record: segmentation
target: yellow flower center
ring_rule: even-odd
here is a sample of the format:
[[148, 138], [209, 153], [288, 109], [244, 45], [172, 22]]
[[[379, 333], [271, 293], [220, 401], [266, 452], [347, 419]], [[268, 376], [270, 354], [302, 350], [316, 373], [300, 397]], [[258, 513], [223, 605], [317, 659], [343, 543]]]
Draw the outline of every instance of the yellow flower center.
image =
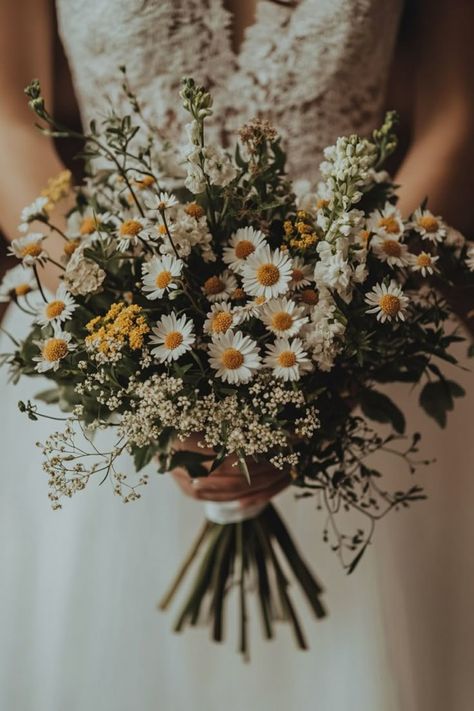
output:
[[401, 245], [395, 240], [388, 239], [384, 241], [382, 247], [384, 252], [389, 256], [400, 257], [402, 250]]
[[142, 229], [141, 223], [136, 220], [128, 220], [123, 222], [120, 228], [120, 235], [123, 237], [135, 237], [139, 234]]
[[166, 235], [167, 233], [167, 232], [166, 228], [164, 224], [160, 224], [158, 228], [158, 233], [162, 236]]
[[47, 319], [52, 319], [57, 317], [61, 315], [65, 308], [65, 303], [59, 300], [55, 300], [46, 305], [45, 312]]
[[30, 256], [33, 257], [39, 257], [42, 252], [42, 247], [41, 242], [37, 242], [31, 243], [24, 246], [21, 251], [21, 256], [24, 257]]
[[319, 209], [321, 209], [329, 205], [329, 201], [325, 199], [318, 199], [316, 204], [316, 208]]
[[305, 275], [304, 274], [303, 270], [302, 270], [298, 268], [294, 268], [292, 271], [292, 280], [297, 283], [303, 280]]
[[266, 302], [266, 298], [263, 296], [259, 296], [255, 298], [255, 304], [259, 306], [264, 304]]
[[379, 303], [380, 309], [386, 314], [392, 317], [396, 316], [400, 310], [401, 306], [400, 299], [396, 296], [392, 294], [385, 294], [380, 298]]
[[244, 290], [242, 288], [239, 288], [235, 289], [231, 296], [231, 299], [235, 300], [239, 300], [244, 299], [246, 295]]
[[312, 289], [306, 289], [301, 292], [301, 299], [305, 304], [310, 305], [314, 305], [318, 303], [318, 297], [319, 299], [317, 292]]
[[156, 286], [160, 289], [164, 289], [168, 287], [172, 280], [172, 275], [169, 271], [163, 270], [157, 274], [155, 281]]
[[23, 284], [18, 284], [14, 289], [16, 296], [24, 296], [28, 294], [32, 290], [29, 284], [25, 283]]
[[291, 327], [293, 323], [293, 319], [291, 315], [285, 311], [281, 311], [274, 314], [271, 320], [271, 324], [274, 329], [280, 331], [286, 331]]
[[259, 283], [264, 286], [273, 286], [278, 282], [280, 277], [280, 273], [279, 269], [275, 265], [271, 263], [266, 263], [268, 264], [263, 264], [258, 268], [256, 276]]
[[296, 356], [294, 352], [287, 350], [289, 351], [283, 351], [279, 354], [278, 359], [278, 363], [281, 367], [288, 368], [293, 367], [297, 362]]
[[430, 215], [423, 215], [418, 220], [418, 224], [429, 233], [437, 232], [439, 226], [438, 220], [434, 216]]
[[384, 229], [387, 233], [392, 234], [398, 234], [400, 231], [400, 226], [397, 220], [392, 216], [384, 217], [379, 220], [378, 225], [379, 227]]
[[64, 253], [68, 256], [70, 256], [75, 252], [78, 247], [80, 243], [80, 240], [73, 240], [66, 242], [63, 249]]
[[42, 352], [43, 358], [49, 362], [57, 361], [63, 358], [67, 355], [68, 351], [68, 346], [67, 342], [63, 339], [57, 338], [50, 339], [44, 344]]
[[93, 234], [97, 229], [99, 225], [98, 221], [93, 217], [85, 217], [82, 221], [80, 225], [80, 229], [79, 230], [81, 235], [86, 235]]
[[223, 351], [221, 358], [221, 362], [223, 366], [227, 369], [232, 370], [237, 369], [243, 365], [244, 361], [244, 356], [237, 349], [233, 348], [228, 348]]
[[421, 267], [429, 267], [432, 263], [431, 256], [425, 252], [421, 252], [417, 257], [417, 265]]
[[140, 178], [140, 179], [135, 181], [136, 186], [141, 189], [145, 189], [150, 187], [155, 183], [155, 179], [153, 176], [149, 175], [145, 175]]
[[367, 230], [361, 230], [359, 233], [359, 237], [362, 242], [367, 243], [369, 239], [370, 235], [370, 232]]
[[216, 295], [224, 291], [225, 287], [224, 282], [220, 278], [216, 276], [212, 276], [205, 281], [204, 286], [204, 290], [206, 294], [211, 295]]
[[244, 259], [255, 251], [255, 247], [253, 243], [249, 240], [240, 240], [235, 246], [235, 254], [238, 259]]
[[204, 209], [199, 205], [195, 202], [188, 204], [185, 208], [185, 212], [190, 216], [196, 219], [198, 219], [202, 217], [205, 213]]
[[211, 330], [215, 333], [225, 333], [231, 326], [233, 322], [232, 314], [228, 312], [223, 311], [216, 313], [212, 319], [211, 326]]
[[182, 344], [183, 340], [183, 336], [180, 332], [176, 331], [170, 331], [166, 336], [164, 340], [164, 345], [166, 349], [170, 350], [174, 350]]

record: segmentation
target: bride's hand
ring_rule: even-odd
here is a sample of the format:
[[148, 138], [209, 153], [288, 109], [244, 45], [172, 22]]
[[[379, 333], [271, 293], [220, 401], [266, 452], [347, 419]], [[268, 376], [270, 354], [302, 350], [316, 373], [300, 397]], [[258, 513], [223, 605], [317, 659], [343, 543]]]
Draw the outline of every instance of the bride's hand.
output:
[[[251, 481], [250, 485], [236, 464], [235, 458], [228, 458], [215, 470], [208, 476], [192, 479], [183, 468], [175, 468], [171, 473], [174, 479], [184, 493], [194, 499], [214, 501], [239, 501], [243, 507], [261, 504], [265, 503], [289, 485], [290, 479], [288, 473], [277, 469], [270, 464], [265, 462], [259, 463], [249, 462], [249, 468]], [[193, 437], [178, 446], [182, 449], [198, 451], [205, 454], [208, 450], [197, 447], [198, 437]]]

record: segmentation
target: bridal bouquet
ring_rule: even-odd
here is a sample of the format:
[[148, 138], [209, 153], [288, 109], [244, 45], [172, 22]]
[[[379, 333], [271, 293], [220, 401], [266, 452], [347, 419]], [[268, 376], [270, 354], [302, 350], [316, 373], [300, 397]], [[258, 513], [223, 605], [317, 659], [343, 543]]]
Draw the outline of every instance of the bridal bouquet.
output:
[[[396, 145], [393, 113], [370, 138], [342, 137], [326, 150], [315, 190], [297, 198], [285, 173], [285, 155], [274, 127], [258, 118], [241, 127], [233, 157], [206, 136], [213, 98], [190, 78], [183, 81], [181, 99], [190, 118], [187, 146], [180, 152], [147, 123], [124, 75], [124, 90], [130, 101], [130, 116], [112, 113], [82, 136], [87, 169], [83, 185], [73, 189], [67, 172], [51, 180], [39, 198], [22, 212], [21, 236], [10, 247], [22, 264], [9, 271], [0, 287], [0, 295], [31, 315], [31, 328], [24, 341], [4, 357], [15, 381], [22, 375], [48, 377], [53, 387], [37, 395], [39, 400], [58, 403], [66, 414], [64, 428], [41, 443], [53, 508], [94, 481], [110, 481], [114, 492], [126, 502], [137, 500], [150, 475], [141, 470], [154, 461], [162, 473], [180, 466], [193, 478], [210, 475], [229, 457], [250, 483], [256, 462], [286, 473], [301, 496], [313, 496], [323, 519], [324, 536], [350, 573], [371, 541], [376, 520], [425, 496], [411, 480], [404, 491], [393, 491], [370, 459], [377, 452], [390, 452], [406, 462], [408, 476], [418, 463], [418, 434], [405, 438], [404, 413], [378, 386], [398, 381], [420, 384], [420, 405], [442, 425], [462, 389], [442, 373], [441, 362], [455, 363], [448, 346], [461, 339], [450, 322], [452, 314], [438, 287], [455, 271], [472, 282], [474, 250], [424, 204], [405, 220], [397, 208], [396, 188], [382, 166]], [[247, 594], [257, 596], [265, 635], [272, 638], [276, 621], [290, 622], [301, 649], [307, 644], [289, 588], [292, 579], [300, 586], [317, 618], [325, 615], [320, 586], [306, 565], [273, 505], [250, 512], [210, 506], [208, 519], [161, 607], [168, 607], [190, 566], [198, 570], [174, 628], [209, 623], [214, 640], [223, 639], [225, 597], [235, 588], [240, 608], [240, 651], [248, 653]], [[44, 130], [55, 137], [74, 134], [56, 123], [45, 107], [37, 81], [25, 90]], [[61, 282], [55, 294], [46, 293], [41, 282], [41, 266], [49, 262], [56, 264]], [[57, 233], [63, 241], [63, 260], [54, 262], [48, 251], [48, 237]], [[70, 200], [65, 229], [53, 221], [53, 210], [67, 195]], [[94, 433], [105, 428], [114, 435], [114, 445], [102, 452]], [[32, 401], [19, 404], [32, 420], [44, 415]], [[125, 451], [133, 456], [136, 472], [122, 468], [120, 457]], [[197, 437], [201, 448], [188, 448], [189, 436]]]

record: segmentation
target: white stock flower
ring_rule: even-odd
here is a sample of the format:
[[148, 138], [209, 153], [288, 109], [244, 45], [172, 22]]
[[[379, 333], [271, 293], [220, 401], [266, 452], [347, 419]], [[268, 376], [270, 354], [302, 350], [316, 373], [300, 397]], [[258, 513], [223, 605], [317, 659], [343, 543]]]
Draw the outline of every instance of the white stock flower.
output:
[[262, 366], [257, 343], [248, 336], [244, 336], [241, 332], [226, 331], [226, 333], [215, 335], [209, 347], [209, 364], [216, 372], [217, 377], [231, 384], [247, 383], [252, 377], [254, 372]]
[[156, 347], [151, 349], [151, 354], [155, 356], [162, 363], [176, 360], [189, 350], [195, 341], [195, 337], [193, 329], [193, 322], [187, 319], [185, 314], [178, 318], [174, 312], [169, 315], [162, 316], [156, 327], [151, 328], [153, 334], [150, 338], [150, 343]]
[[246, 293], [252, 296], [262, 296], [267, 299], [276, 297], [288, 291], [289, 286], [292, 276], [293, 263], [286, 253], [282, 252], [278, 249], [273, 252], [267, 244], [248, 256], [242, 267], [241, 272], [243, 279], [243, 287]]
[[327, 290], [322, 290], [319, 295], [318, 303], [312, 307], [310, 314], [310, 323], [303, 327], [302, 333], [306, 347], [311, 350], [312, 360], [317, 364], [319, 369], [326, 372], [332, 369], [336, 357], [340, 349], [345, 330], [345, 326], [338, 317], [337, 308], [333, 298]]
[[160, 257], [155, 256], [142, 265], [142, 274], [143, 289], [148, 299], [153, 300], [160, 298], [168, 291], [178, 288], [175, 279], [181, 275], [184, 264], [182, 260], [170, 255], [164, 255]]
[[68, 262], [64, 274], [64, 283], [70, 293], [75, 296], [80, 295], [94, 294], [99, 292], [106, 277], [105, 271], [99, 267], [97, 263], [90, 259], [84, 257], [82, 249], [78, 248], [73, 254], [71, 258]]
[[303, 341], [299, 338], [295, 338], [290, 340], [286, 338], [276, 339], [275, 343], [267, 346], [267, 352], [264, 361], [265, 366], [271, 368], [275, 376], [286, 381], [294, 381], [299, 380], [302, 374], [312, 369], [311, 363], [303, 346]]
[[260, 230], [256, 230], [252, 227], [244, 227], [237, 230], [229, 239], [228, 246], [223, 249], [223, 261], [234, 271], [239, 272], [248, 257], [261, 247], [267, 244], [265, 236]]
[[51, 323], [52, 324], [58, 325], [70, 319], [74, 311], [78, 306], [65, 287], [64, 283], [61, 283], [56, 292], [53, 299], [42, 305], [38, 316], [36, 320], [40, 325], [44, 326]]
[[37, 283], [33, 272], [31, 268], [24, 267], [23, 265], [17, 265], [6, 272], [0, 285], [0, 302], [5, 302], [25, 296], [37, 288]]
[[284, 298], [274, 299], [269, 301], [261, 307], [260, 317], [268, 330], [278, 336], [283, 336], [287, 337], [296, 335], [304, 324], [309, 320], [304, 314], [304, 307], [297, 305], [294, 301]]
[[383, 323], [387, 320], [391, 321], [392, 319], [405, 321], [406, 308], [409, 300], [403, 293], [402, 289], [396, 282], [392, 280], [389, 285], [385, 284], [376, 284], [371, 291], [365, 296], [365, 302], [373, 308], [367, 309], [367, 313], [375, 313], [377, 320]]

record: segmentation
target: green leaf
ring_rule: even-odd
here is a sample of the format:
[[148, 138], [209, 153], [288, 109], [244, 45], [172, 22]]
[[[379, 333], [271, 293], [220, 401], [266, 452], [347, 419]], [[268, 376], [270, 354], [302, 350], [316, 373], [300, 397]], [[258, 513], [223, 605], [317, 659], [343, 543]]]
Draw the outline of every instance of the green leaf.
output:
[[47, 404], [54, 404], [59, 402], [60, 396], [60, 388], [51, 388], [42, 391], [36, 394], [35, 398]]
[[170, 459], [169, 468], [172, 469], [176, 467], [184, 468], [192, 478], [194, 478], [208, 475], [208, 469], [202, 465], [203, 463], [214, 459], [214, 455], [206, 455], [201, 453], [190, 451], [178, 451], [173, 453]]
[[138, 472], [144, 468], [148, 464], [152, 461], [153, 457], [157, 454], [158, 449], [156, 445], [148, 445], [150, 446], [139, 447], [133, 448], [133, 457], [136, 470]]
[[369, 418], [378, 422], [385, 423], [390, 423], [396, 431], [401, 434], [405, 431], [405, 418], [402, 412], [393, 402], [389, 397], [381, 393], [371, 389], [366, 389], [361, 391], [359, 398], [359, 403], [364, 414]]
[[448, 380], [441, 379], [437, 381], [426, 383], [420, 394], [419, 401], [420, 405], [428, 415], [434, 419], [443, 429], [446, 425], [447, 417], [447, 412], [453, 410], [454, 406], [454, 398], [464, 397], [465, 393], [464, 389], [456, 383]]

